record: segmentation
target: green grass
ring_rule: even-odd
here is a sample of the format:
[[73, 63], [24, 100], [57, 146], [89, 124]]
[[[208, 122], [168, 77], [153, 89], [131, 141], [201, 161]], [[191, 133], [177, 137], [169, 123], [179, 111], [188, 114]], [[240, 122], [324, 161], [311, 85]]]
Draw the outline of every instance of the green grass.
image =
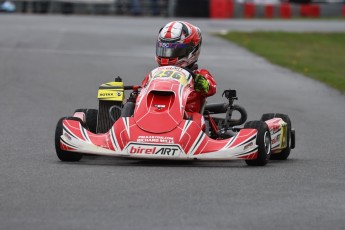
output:
[[318, 80], [345, 93], [345, 33], [301, 33], [279, 32], [231, 32], [224, 35], [218, 35], [244, 47], [250, 51], [263, 57], [272, 63], [288, 68], [296, 72], [301, 73], [307, 76]]

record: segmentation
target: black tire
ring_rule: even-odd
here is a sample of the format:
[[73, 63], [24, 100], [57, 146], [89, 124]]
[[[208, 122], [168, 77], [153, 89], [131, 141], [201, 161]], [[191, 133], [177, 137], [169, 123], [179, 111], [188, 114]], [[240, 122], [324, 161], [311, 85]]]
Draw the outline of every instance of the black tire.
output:
[[266, 113], [268, 114], [263, 114], [260, 120], [262, 121], [266, 121], [271, 119], [274, 118], [275, 118], [276, 113]]
[[97, 123], [98, 110], [96, 109], [78, 109], [74, 111], [77, 112], [83, 112], [85, 114], [86, 124], [85, 124], [87, 129], [93, 133], [96, 133]]
[[55, 132], [55, 147], [57, 156], [61, 161], [74, 162], [79, 161], [83, 156], [82, 154], [78, 153], [61, 150], [60, 145], [60, 139], [63, 132], [63, 126], [62, 124], [64, 119], [73, 120], [77, 120], [81, 122], [82, 121], [78, 118], [72, 117], [63, 117], [58, 121]]
[[247, 165], [252, 166], [263, 166], [267, 164], [270, 158], [271, 150], [271, 138], [270, 133], [268, 127], [266, 123], [262, 121], [250, 121], [246, 123], [245, 122], [244, 128], [248, 128], [257, 129], [258, 133], [257, 134], [256, 144], [258, 145], [258, 154], [257, 159], [253, 160], [246, 160]]
[[134, 113], [135, 105], [136, 104], [132, 102], [128, 102], [125, 104], [124, 105], [121, 111], [121, 117], [131, 117]]
[[276, 113], [269, 113], [267, 114], [263, 114], [261, 118], [262, 121], [266, 121], [271, 119], [274, 118], [280, 118], [285, 122], [287, 123], [287, 132], [286, 139], [287, 147], [280, 152], [271, 154], [271, 158], [269, 159], [276, 160], [285, 160], [289, 157], [292, 147], [293, 149], [294, 142], [292, 145], [292, 139], [293, 141], [292, 134], [292, 128], [291, 121], [288, 115]]
[[[114, 122], [111, 118], [109, 113], [109, 109], [113, 106], [118, 106], [116, 107], [122, 108], [122, 102], [114, 101], [106, 101], [100, 100], [99, 103], [99, 111], [97, 121], [97, 133], [105, 133], [109, 131], [112, 126], [113, 126]], [[116, 121], [121, 115], [121, 110], [117, 110], [113, 109], [112, 112], [112, 116], [115, 120]]]

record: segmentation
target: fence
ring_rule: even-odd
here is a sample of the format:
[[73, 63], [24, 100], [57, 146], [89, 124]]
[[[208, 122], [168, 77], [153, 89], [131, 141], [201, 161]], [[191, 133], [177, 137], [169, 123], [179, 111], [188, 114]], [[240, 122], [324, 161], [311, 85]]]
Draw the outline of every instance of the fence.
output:
[[240, 3], [238, 1], [230, 0], [210, 0], [210, 17], [215, 19], [236, 18], [280, 18], [285, 19], [292, 18], [307, 17], [311, 18], [328, 17], [345, 17], [345, 6], [342, 2], [326, 3], [305, 3], [301, 4], [288, 2], [270, 1], [244, 1]]
[[17, 9], [16, 10], [17, 12], [26, 13], [38, 13], [40, 14], [51, 13], [74, 14], [90, 14], [113, 15], [121, 15], [164, 16], [168, 16], [168, 0], [14, 0]]
[[[309, 17], [313, 18], [324, 17], [345, 17], [345, 4], [340, 2], [345, 0], [314, 0], [313, 3], [298, 4], [297, 1], [301, 2], [305, 1], [310, 3], [310, 0], [290, 0], [290, 3], [283, 0], [10, 0], [16, 4], [16, 12], [28, 13], [77, 14], [125, 15], [148, 16], [183, 17], [208, 17], [216, 19], [237, 18], [280, 18]], [[320, 1], [330, 1], [333, 3], [320, 3]]]

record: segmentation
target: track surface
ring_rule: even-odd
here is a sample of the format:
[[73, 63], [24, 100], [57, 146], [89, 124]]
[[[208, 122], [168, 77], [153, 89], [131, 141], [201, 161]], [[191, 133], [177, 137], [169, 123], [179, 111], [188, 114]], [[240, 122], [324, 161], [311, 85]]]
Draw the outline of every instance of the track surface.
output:
[[247, 108], [250, 120], [259, 119], [262, 113], [276, 112], [289, 114], [297, 134], [297, 146], [287, 161], [270, 163], [265, 167], [249, 167], [242, 161], [217, 163], [217, 162], [177, 163], [130, 161], [101, 157], [93, 158], [87, 157], [78, 163], [61, 163], [56, 157], [53, 143], [55, 126], [60, 117], [72, 114], [75, 108], [97, 108], [96, 92], [99, 85], [120, 74], [127, 84], [138, 84], [149, 70], [155, 67], [153, 55], [157, 30], [170, 19], [38, 16], [5, 15], [0, 17], [0, 140], [1, 150], [0, 173], [0, 217], [1, 229], [151, 229], [345, 229], [345, 156], [344, 152], [345, 128], [345, 96], [319, 83], [273, 65], [241, 48], [212, 36], [207, 33], [225, 29], [258, 30], [306, 30], [345, 31], [344, 21], [277, 21], [222, 21], [190, 20], [201, 27], [204, 32], [204, 42], [199, 64], [213, 72], [218, 82], [218, 93], [209, 102], [221, 101], [221, 91], [230, 87], [238, 90], [239, 104]]

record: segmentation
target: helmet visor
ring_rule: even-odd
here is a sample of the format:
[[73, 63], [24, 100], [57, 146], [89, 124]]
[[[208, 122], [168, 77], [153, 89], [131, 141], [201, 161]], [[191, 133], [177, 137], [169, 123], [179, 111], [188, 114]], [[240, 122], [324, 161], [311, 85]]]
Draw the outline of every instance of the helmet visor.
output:
[[190, 44], [171, 43], [167, 43], [157, 42], [156, 51], [156, 56], [167, 58], [174, 58], [187, 56], [193, 49], [192, 45]]

